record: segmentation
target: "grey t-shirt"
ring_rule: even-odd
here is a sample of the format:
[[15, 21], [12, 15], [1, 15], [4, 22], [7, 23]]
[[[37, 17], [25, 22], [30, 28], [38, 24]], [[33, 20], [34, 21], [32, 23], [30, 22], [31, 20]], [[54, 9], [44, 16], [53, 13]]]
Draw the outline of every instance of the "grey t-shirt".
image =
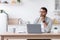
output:
[[[53, 24], [52, 20], [48, 17], [46, 17], [45, 20], [48, 24], [47, 27], [44, 28], [44, 32], [46, 33], [51, 32], [52, 24]], [[41, 18], [36, 18], [34, 22], [34, 24], [41, 24], [42, 21], [38, 19], [40, 19]]]

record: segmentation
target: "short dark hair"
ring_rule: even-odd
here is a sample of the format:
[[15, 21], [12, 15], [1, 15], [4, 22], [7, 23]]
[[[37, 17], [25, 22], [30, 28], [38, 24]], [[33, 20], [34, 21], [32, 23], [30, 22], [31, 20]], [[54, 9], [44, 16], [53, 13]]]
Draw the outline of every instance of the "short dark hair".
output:
[[45, 10], [47, 13], [47, 8], [45, 7], [41, 7], [41, 9]]

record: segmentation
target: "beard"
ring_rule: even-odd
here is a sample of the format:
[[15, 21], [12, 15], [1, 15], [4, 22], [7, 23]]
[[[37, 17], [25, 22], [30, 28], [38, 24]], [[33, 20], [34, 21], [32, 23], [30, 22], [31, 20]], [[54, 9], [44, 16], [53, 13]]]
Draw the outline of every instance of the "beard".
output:
[[42, 17], [46, 17], [46, 15], [41, 15], [43, 14], [39, 15]]

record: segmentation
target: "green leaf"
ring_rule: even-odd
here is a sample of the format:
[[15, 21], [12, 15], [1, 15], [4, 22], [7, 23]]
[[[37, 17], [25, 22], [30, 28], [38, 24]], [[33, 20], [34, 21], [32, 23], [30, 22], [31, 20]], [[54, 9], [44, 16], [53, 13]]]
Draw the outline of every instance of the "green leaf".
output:
[[20, 4], [20, 0], [16, 0], [19, 2]]

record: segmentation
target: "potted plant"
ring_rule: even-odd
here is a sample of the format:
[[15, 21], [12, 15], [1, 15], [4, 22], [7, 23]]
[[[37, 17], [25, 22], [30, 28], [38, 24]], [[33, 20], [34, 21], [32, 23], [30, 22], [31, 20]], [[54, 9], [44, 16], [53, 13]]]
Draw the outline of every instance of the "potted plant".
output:
[[20, 3], [22, 1], [18, 0], [16, 1]]
[[0, 13], [3, 13], [3, 10], [0, 10]]

